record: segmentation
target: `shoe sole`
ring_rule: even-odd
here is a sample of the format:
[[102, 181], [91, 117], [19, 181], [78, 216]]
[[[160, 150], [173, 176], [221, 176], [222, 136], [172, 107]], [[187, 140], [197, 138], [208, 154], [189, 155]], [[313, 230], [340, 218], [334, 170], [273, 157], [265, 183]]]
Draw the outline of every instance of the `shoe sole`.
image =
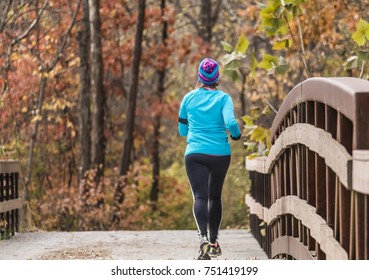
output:
[[208, 255], [212, 258], [216, 258], [222, 255], [222, 253], [218, 254], [214, 254], [208, 253]]
[[209, 243], [205, 243], [201, 245], [200, 249], [201, 253], [199, 257], [196, 259], [201, 260], [209, 260], [211, 259], [209, 254], [208, 253], [210, 249], [210, 245]]

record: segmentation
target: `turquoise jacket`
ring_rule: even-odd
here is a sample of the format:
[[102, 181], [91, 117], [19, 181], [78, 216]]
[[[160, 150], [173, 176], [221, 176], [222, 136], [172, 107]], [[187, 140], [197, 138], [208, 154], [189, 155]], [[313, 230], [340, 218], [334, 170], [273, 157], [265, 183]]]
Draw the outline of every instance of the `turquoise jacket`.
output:
[[228, 130], [232, 139], [237, 140], [241, 137], [240, 129], [234, 115], [234, 111], [233, 102], [231, 96], [220, 90], [214, 90], [203, 88], [199, 88], [190, 92], [185, 95], [180, 106], [178, 124], [178, 129], [180, 136], [187, 136], [187, 145], [185, 155], [199, 153], [213, 155], [231, 155], [231, 150], [226, 129]]

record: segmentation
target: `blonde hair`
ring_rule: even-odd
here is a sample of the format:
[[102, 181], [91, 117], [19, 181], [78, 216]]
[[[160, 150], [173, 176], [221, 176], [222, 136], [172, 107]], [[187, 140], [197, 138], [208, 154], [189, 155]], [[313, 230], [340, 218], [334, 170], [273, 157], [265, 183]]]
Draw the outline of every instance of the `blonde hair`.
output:
[[207, 85], [200, 82], [200, 80], [197, 80], [195, 87], [197, 88], [204, 87], [217, 88], [218, 85], [219, 87], [219, 83], [217, 82], [211, 85]]

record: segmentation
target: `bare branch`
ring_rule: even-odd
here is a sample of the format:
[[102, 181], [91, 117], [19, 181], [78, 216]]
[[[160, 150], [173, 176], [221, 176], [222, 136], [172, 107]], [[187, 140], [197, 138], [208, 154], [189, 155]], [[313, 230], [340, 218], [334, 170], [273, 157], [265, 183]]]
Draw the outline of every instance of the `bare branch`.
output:
[[133, 14], [132, 10], [131, 10], [125, 1], [124, 0], [122, 4], [125, 10], [128, 14], [130, 16], [134, 15]]
[[179, 13], [183, 13], [183, 14], [190, 22], [195, 28], [198, 33], [199, 33], [200, 27], [197, 22], [197, 21], [192, 15], [187, 12], [185, 12], [184, 13], [183, 8], [179, 0], [175, 1], [175, 6], [178, 10]]
[[9, 11], [10, 7], [12, 3], [12, 0], [10, 0], [5, 8], [5, 10], [3, 6], [4, 5], [0, 5], [1, 10], [2, 10], [6, 11], [4, 13], [4, 18], [5, 19], [1, 18], [0, 27], [0, 31], [1, 33], [6, 24]]
[[[310, 77], [310, 73], [308, 68], [305, 54], [302, 40], [300, 45], [293, 34], [292, 29], [290, 25], [286, 15], [284, 15], [284, 19], [286, 22], [288, 27], [289, 33], [293, 41], [297, 47], [300, 55], [302, 59], [304, 66], [305, 73], [308, 79]], [[299, 18], [297, 22], [298, 23], [299, 29], [300, 33], [301, 32], [301, 28]], [[300, 39], [302, 39], [302, 33], [299, 34], [301, 35]]]
[[75, 24], [79, 9], [81, 4], [81, 0], [79, 0], [78, 4], [73, 16], [72, 21], [65, 34], [64, 34], [62, 42], [60, 46], [57, 54], [53, 61], [45, 68], [44, 67], [43, 72], [50, 72], [55, 66], [59, 61], [60, 59], [67, 42], [67, 40], [71, 31]]
[[267, 98], [264, 98], [265, 101], [270, 108], [271, 110], [272, 108], [272, 110], [276, 115], [278, 112], [268, 100]]
[[47, 3], [48, 5], [49, 0], [46, 0], [43, 5], [35, 20], [32, 23], [25, 32], [12, 41], [12, 46], [13, 46], [23, 39], [26, 38], [36, 25], [38, 23], [41, 16], [46, 7]]
[[363, 61], [362, 63], [361, 72], [359, 78], [362, 79], [364, 74], [364, 72], [366, 61]]
[[4, 94], [8, 87], [7, 79], [8, 77], [8, 72], [11, 66], [11, 58], [10, 58], [13, 51], [13, 48], [18, 42], [27, 37], [37, 24], [39, 20], [49, 1], [50, 0], [46, 0], [43, 5], [40, 11], [35, 19], [30, 25], [25, 32], [16, 38], [12, 40], [7, 50], [6, 57], [4, 64], [4, 66], [2, 69], [3, 83], [1, 91], [1, 94]]
[[[25, 5], [26, 7], [26, 4], [23, 4], [16, 7], [16, 8], [10, 15], [6, 20], [4, 27], [7, 25], [9, 25], [12, 20], [14, 20], [13, 21], [10, 26], [10, 27], [14, 29], [14, 24], [15, 26], [17, 22], [16, 19], [19, 18], [23, 17], [23, 16], [35, 11], [38, 12], [39, 10], [39, 8], [32, 8], [28, 9], [25, 11], [20, 12]], [[13, 37], [7, 34], [9, 38], [13, 39]]]
[[73, 16], [73, 10], [72, 5], [70, 0], [68, 0], [67, 3], [68, 6], [70, 11], [70, 16]]

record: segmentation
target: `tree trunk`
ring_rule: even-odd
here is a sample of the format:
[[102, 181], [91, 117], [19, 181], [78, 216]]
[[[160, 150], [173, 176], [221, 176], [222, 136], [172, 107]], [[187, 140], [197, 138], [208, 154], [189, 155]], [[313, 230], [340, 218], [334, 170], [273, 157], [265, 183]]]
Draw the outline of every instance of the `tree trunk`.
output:
[[[210, 44], [212, 39], [212, 30], [214, 26], [217, 21], [218, 15], [222, 4], [222, 0], [215, 0], [212, 4], [213, 0], [201, 0], [200, 9], [200, 24], [198, 27], [198, 31], [199, 35], [203, 40], [205, 42]], [[215, 8], [214, 6], [215, 3]]]
[[[45, 96], [45, 92], [47, 83], [47, 76], [54, 68], [62, 56], [62, 54], [67, 42], [67, 39], [76, 21], [77, 16], [81, 2], [79, 1], [76, 9], [73, 16], [72, 21], [67, 30], [63, 38], [59, 49], [53, 60], [49, 61], [49, 63], [45, 63], [39, 66], [42, 77], [40, 82], [38, 102], [37, 109], [37, 115], [34, 124], [31, 139], [27, 164], [25, 183], [25, 200], [29, 200], [29, 186], [31, 182], [33, 165], [34, 152], [34, 148], [36, 143], [38, 132], [38, 128], [40, 120], [42, 113], [43, 104]], [[15, 40], [21, 40], [25, 38], [31, 31], [38, 22], [41, 14], [45, 8], [49, 0], [46, 0], [37, 18], [33, 22], [27, 30], [19, 37]]]
[[31, 182], [32, 173], [33, 167], [34, 153], [34, 149], [37, 139], [38, 132], [38, 128], [42, 114], [43, 103], [44, 101], [45, 93], [47, 82], [47, 78], [43, 75], [40, 82], [39, 90], [39, 94], [37, 104], [37, 113], [36, 118], [34, 122], [30, 145], [29, 149], [29, 153], [27, 163], [26, 176], [25, 180], [24, 197], [27, 202], [29, 198], [29, 186]]
[[[123, 148], [119, 172], [120, 179], [119, 179], [115, 189], [114, 200], [115, 206], [119, 208], [124, 199], [123, 192], [125, 181], [125, 176], [127, 175], [131, 161], [131, 151], [133, 146], [134, 124], [137, 97], [139, 74], [139, 69], [141, 57], [143, 32], [144, 28], [145, 12], [146, 0], [138, 0], [138, 15], [136, 27], [135, 41], [133, 53], [133, 59], [131, 71], [131, 80], [126, 108], [126, 120], [124, 129]], [[116, 215], [113, 219], [119, 219]]]
[[83, 15], [82, 20], [80, 24], [79, 41], [80, 72], [80, 86], [81, 84], [80, 93], [80, 135], [81, 155], [80, 172], [81, 170], [80, 179], [84, 178], [86, 170], [90, 169], [91, 159], [91, 137], [90, 133], [91, 129], [90, 94], [90, 77], [89, 48], [90, 40], [89, 17], [89, 11], [88, 0], [82, 0], [82, 11]]
[[200, 18], [199, 35], [205, 42], [210, 43], [212, 38], [212, 29], [213, 25], [212, 20], [212, 0], [201, 0], [200, 13]]
[[[153, 148], [152, 149], [152, 162], [153, 166], [152, 175], [152, 186], [150, 196], [150, 200], [154, 203], [153, 208], [156, 209], [156, 202], [158, 201], [159, 191], [160, 165], [160, 158], [159, 154], [160, 144], [160, 138], [161, 116], [161, 110], [157, 110], [157, 114], [154, 118]], [[162, 100], [165, 89], [164, 85], [166, 72], [165, 66], [161, 69], [157, 70], [158, 81], [156, 95], [160, 107], [162, 104]], [[168, 23], [166, 19], [165, 21], [165, 16], [164, 12], [166, 7], [166, 0], [161, 0], [161, 13], [163, 22], [161, 43], [164, 48], [166, 47], [166, 40], [168, 36]], [[166, 63], [163, 64], [166, 65]]]
[[103, 85], [103, 60], [102, 55], [101, 32], [101, 22], [99, 10], [99, 0], [89, 0], [90, 34], [91, 74], [91, 91], [94, 101], [94, 106], [92, 132], [92, 155], [94, 167], [97, 168], [96, 182], [99, 182], [104, 173], [105, 154], [106, 142], [104, 132], [105, 110], [105, 103], [106, 103]]
[[80, 93], [80, 133], [79, 137], [80, 141], [80, 163], [79, 186], [79, 198], [83, 206], [85, 207], [87, 198], [86, 196], [89, 190], [86, 180], [86, 173], [91, 167], [91, 114], [90, 107], [91, 101], [90, 94], [91, 86], [89, 53], [90, 55], [90, 37], [89, 14], [89, 9], [88, 0], [82, 0], [82, 19], [80, 23], [80, 29], [78, 37], [79, 43], [80, 71], [80, 86], [81, 84]]

